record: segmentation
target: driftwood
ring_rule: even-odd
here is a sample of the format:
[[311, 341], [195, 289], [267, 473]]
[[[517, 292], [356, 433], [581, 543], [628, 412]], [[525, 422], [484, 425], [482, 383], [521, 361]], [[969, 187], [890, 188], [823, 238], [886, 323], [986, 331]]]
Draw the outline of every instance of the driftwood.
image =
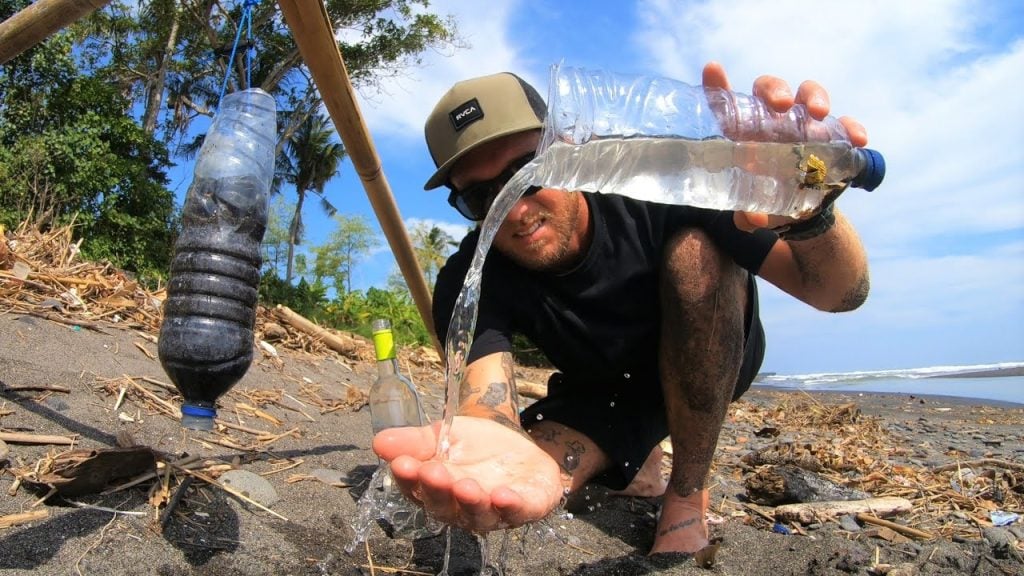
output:
[[785, 522], [797, 521], [804, 525], [831, 519], [843, 515], [854, 515], [860, 513], [870, 514], [876, 517], [883, 517], [896, 515], [912, 510], [912, 503], [904, 498], [892, 497], [882, 497], [851, 501], [835, 501], [815, 502], [783, 505], [775, 508], [774, 515], [777, 520]]
[[62, 496], [73, 496], [100, 492], [113, 480], [137, 475], [148, 470], [153, 470], [156, 466], [156, 458], [154, 452], [146, 447], [137, 446], [129, 448], [113, 448], [94, 450], [76, 450], [61, 454], [46, 462], [40, 467], [22, 475], [22, 479], [25, 483], [48, 487]]
[[285, 306], [277, 305], [275, 309], [276, 316], [290, 326], [324, 342], [331, 349], [348, 357], [359, 358], [359, 352], [362, 347], [359, 341], [353, 338], [334, 333], [326, 330]]
[[48, 391], [65, 393], [69, 393], [71, 392], [70, 388], [64, 386], [52, 385], [0, 385], [0, 392], [13, 392], [36, 391]]
[[516, 382], [516, 387], [518, 394], [528, 398], [541, 399], [547, 396], [547, 386], [530, 381], [517, 379]]
[[932, 469], [932, 472], [941, 472], [954, 471], [963, 468], [981, 467], [985, 466], [994, 467], [998, 467], [1011, 470], [1024, 471], [1024, 464], [1002, 460], [989, 458], [966, 461], [940, 466]]
[[892, 522], [863, 513], [857, 513], [856, 518], [862, 522], [888, 528], [903, 535], [915, 538], [924, 539], [933, 539], [935, 536], [927, 532]]
[[18, 513], [0, 516], [0, 528], [7, 528], [47, 518], [50, 515], [48, 510], [43, 509], [22, 513]]
[[813, 472], [792, 465], [763, 467], [746, 479], [745, 484], [748, 496], [753, 502], [764, 505], [775, 505], [805, 502], [840, 501], [861, 500], [871, 498], [869, 494], [839, 485]]
[[37, 435], [21, 433], [0, 432], [0, 440], [13, 444], [42, 444], [71, 445], [75, 443], [75, 439], [69, 437], [49, 435]]

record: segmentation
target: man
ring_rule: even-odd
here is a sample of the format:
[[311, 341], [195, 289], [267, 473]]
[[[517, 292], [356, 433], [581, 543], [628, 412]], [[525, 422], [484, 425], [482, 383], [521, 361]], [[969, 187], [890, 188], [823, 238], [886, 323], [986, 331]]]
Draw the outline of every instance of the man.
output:
[[[836, 312], [855, 309], [865, 300], [869, 286], [865, 253], [846, 218], [830, 209], [798, 222], [785, 218], [644, 203], [620, 196], [533, 188], [514, 204], [496, 235], [484, 269], [476, 336], [470, 353], [446, 460], [435, 455], [439, 426], [385, 430], [374, 439], [374, 450], [388, 462], [402, 491], [441, 521], [479, 532], [519, 525], [545, 517], [565, 495], [596, 479], [627, 495], [665, 495], [651, 552], [695, 552], [708, 544], [706, 480], [728, 404], [748, 388], [763, 358], [764, 336], [758, 315], [755, 273], [817, 309]], [[438, 168], [425, 187], [449, 186], [450, 202], [471, 219], [481, 220], [496, 192], [537, 150], [545, 107], [536, 91], [513, 74], [499, 74], [457, 83], [440, 101], [426, 124], [427, 143]], [[521, 332], [541, 348], [559, 371], [549, 381], [548, 396], [519, 414], [513, 367], [511, 333]], [[435, 320], [442, 342], [480, 232], [472, 231], [439, 274], [435, 291]], [[794, 98], [784, 81], [767, 76], [756, 79], [753, 92], [780, 111], [802, 102], [817, 119], [828, 114], [828, 95], [816, 82], [803, 82]], [[712, 62], [703, 71], [704, 86], [729, 88], [724, 69]], [[672, 466], [667, 488], [660, 472], [660, 440], [671, 437]], [[865, 146], [867, 134], [857, 122], [842, 119], [854, 145]]]

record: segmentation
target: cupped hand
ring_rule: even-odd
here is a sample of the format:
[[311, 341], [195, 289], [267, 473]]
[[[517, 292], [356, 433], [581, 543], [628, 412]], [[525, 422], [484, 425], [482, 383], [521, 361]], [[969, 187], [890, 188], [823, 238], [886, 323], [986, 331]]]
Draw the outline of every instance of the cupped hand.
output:
[[[813, 118], [820, 120], [826, 117], [830, 111], [830, 100], [827, 91], [818, 83], [812, 80], [801, 82], [795, 96], [787, 82], [780, 78], [764, 74], [754, 81], [752, 94], [760, 98], [774, 111], [785, 112], [795, 104], [803, 104]], [[758, 213], [736, 212], [734, 220], [738, 228], [749, 231], [759, 228], [773, 228], [794, 222], [793, 218]], [[702, 81], [704, 86], [731, 90], [728, 78], [722, 65], [716, 62], [710, 62], [703, 68]], [[852, 144], [857, 147], [866, 146], [868, 141], [866, 131], [862, 124], [850, 117], [844, 116], [839, 118]]]
[[383, 459], [391, 463], [392, 472], [398, 486], [407, 497], [423, 506], [428, 513], [439, 521], [479, 533], [518, 526], [544, 518], [557, 506], [563, 494], [558, 464], [526, 436], [501, 424], [482, 418], [457, 416], [450, 430], [448, 457], [442, 460], [435, 454], [440, 424], [416, 428], [394, 428], [381, 431], [374, 438], [373, 449]]

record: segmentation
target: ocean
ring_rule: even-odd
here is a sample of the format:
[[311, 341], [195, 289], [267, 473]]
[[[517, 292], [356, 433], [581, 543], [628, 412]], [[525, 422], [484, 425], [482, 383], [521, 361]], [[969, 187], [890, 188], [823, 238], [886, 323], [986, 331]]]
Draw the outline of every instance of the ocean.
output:
[[755, 385], [770, 388], [796, 389], [810, 391], [877, 392], [916, 395], [936, 395], [1024, 405], [1024, 362], [960, 366], [940, 366], [909, 369], [790, 375], [767, 373], [760, 375]]

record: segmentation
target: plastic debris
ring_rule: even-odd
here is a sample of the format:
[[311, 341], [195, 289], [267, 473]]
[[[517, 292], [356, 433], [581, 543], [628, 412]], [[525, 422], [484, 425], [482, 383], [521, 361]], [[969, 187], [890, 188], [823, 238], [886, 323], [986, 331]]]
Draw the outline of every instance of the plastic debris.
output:
[[1002, 511], [1004, 510], [995, 510], [990, 512], [990, 519], [993, 525], [997, 527], [1008, 526], [1020, 520], [1021, 516], [1017, 513]]

